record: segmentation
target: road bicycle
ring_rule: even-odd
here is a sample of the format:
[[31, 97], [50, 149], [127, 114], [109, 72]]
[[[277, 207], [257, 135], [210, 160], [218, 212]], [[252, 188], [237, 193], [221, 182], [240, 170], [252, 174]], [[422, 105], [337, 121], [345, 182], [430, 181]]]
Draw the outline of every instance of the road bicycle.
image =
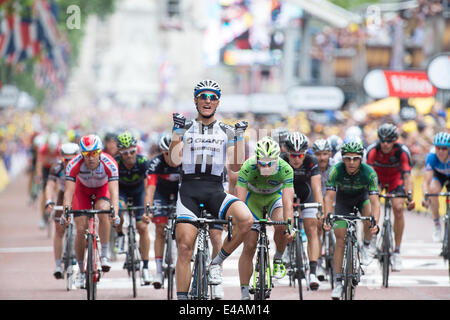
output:
[[257, 253], [255, 269], [253, 273], [253, 283], [249, 290], [250, 294], [254, 294], [254, 300], [264, 300], [269, 298], [273, 286], [272, 277], [272, 271], [270, 266], [269, 247], [269, 239], [267, 236], [267, 225], [285, 225], [290, 234], [289, 226], [292, 224], [289, 218], [287, 222], [279, 221], [269, 221], [267, 218], [267, 207], [264, 205], [262, 212], [262, 218], [257, 221], [254, 221], [254, 224], [259, 225], [258, 239], [257, 244]]
[[302, 204], [294, 204], [294, 220], [293, 229], [295, 237], [293, 243], [288, 243], [289, 262], [288, 271], [290, 282], [295, 288], [295, 279], [298, 283], [299, 299], [303, 301], [302, 283], [301, 279], [305, 279], [307, 291], [309, 288], [309, 263], [307, 255], [307, 250], [301, 236], [301, 231], [303, 228], [303, 219], [301, 216], [300, 211], [308, 208], [314, 208], [319, 210], [320, 216], [322, 215], [322, 203], [304, 203]]
[[[129, 278], [131, 275], [132, 283], [133, 298], [137, 297], [137, 284], [136, 286], [137, 273], [140, 273], [141, 257], [139, 249], [136, 238], [136, 220], [135, 211], [140, 210], [146, 209], [146, 214], [148, 215], [150, 210], [149, 205], [145, 206], [133, 206], [133, 198], [129, 197], [127, 200], [127, 208], [122, 208], [118, 210], [121, 212], [127, 212], [129, 220], [127, 231], [127, 236], [128, 242], [125, 261], [123, 268], [127, 270]], [[140, 285], [143, 285], [142, 281]]]
[[442, 255], [444, 260], [444, 264], [447, 260], [448, 265], [449, 277], [450, 279], [450, 192], [446, 191], [448, 192], [434, 193], [425, 193], [424, 197], [426, 201], [429, 197], [445, 197], [446, 201], [446, 212], [444, 218], [444, 236], [442, 244], [442, 251], [440, 255]]
[[390, 193], [386, 194], [379, 194], [380, 198], [385, 198], [385, 205], [383, 225], [380, 238], [381, 240], [381, 245], [377, 249], [376, 257], [377, 257], [380, 263], [382, 271], [382, 283], [385, 288], [388, 288], [389, 280], [389, 275], [391, 264], [391, 258], [393, 254], [394, 248], [393, 233], [393, 229], [391, 219], [391, 212], [392, 206], [391, 199], [396, 198], [406, 198], [411, 199], [411, 195], [401, 194], [393, 194]]
[[210, 296], [212, 299], [212, 294], [208, 296], [208, 281], [207, 277], [208, 273], [207, 266], [209, 264], [210, 256], [208, 241], [209, 234], [208, 230], [208, 226], [214, 224], [228, 225], [228, 241], [231, 241], [232, 235], [232, 218], [230, 215], [227, 220], [217, 219], [211, 219], [211, 215], [206, 210], [203, 203], [200, 203], [200, 217], [193, 219], [187, 219], [179, 218], [176, 220], [176, 224], [181, 223], [188, 223], [195, 224], [198, 229], [196, 250], [192, 272], [191, 289], [189, 293], [189, 298], [193, 300], [207, 300]]
[[356, 287], [360, 281], [361, 275], [364, 275], [360, 262], [359, 249], [356, 231], [358, 221], [368, 221], [371, 223], [371, 227], [375, 227], [375, 220], [373, 216], [368, 217], [360, 215], [359, 209], [355, 206], [353, 211], [347, 215], [343, 215], [329, 214], [327, 217], [327, 224], [332, 225], [335, 221], [342, 220], [346, 222], [347, 226], [345, 240], [344, 255], [342, 265], [342, 272], [344, 277], [344, 281], [342, 297], [345, 300], [352, 300], [354, 299]]
[[[63, 268], [63, 276], [66, 280], [66, 286], [67, 292], [74, 288], [75, 281], [74, 272], [74, 267], [76, 264], [76, 259], [74, 247], [75, 235], [75, 228], [73, 220], [73, 213], [70, 216], [70, 221], [65, 231], [63, 243], [63, 252], [62, 256]], [[55, 206], [53, 211], [64, 211], [62, 206]], [[59, 218], [55, 218], [55, 223], [59, 222]]]
[[114, 207], [111, 205], [109, 210], [96, 210], [95, 207], [95, 194], [91, 196], [91, 209], [77, 210], [69, 210], [68, 206], [64, 207], [66, 220], [70, 214], [80, 214], [88, 216], [88, 228], [85, 233], [86, 241], [85, 259], [84, 260], [83, 271], [86, 275], [86, 280], [87, 300], [96, 300], [97, 288], [97, 284], [101, 277], [99, 245], [99, 237], [96, 232], [95, 215], [100, 214], [109, 214], [114, 218]]

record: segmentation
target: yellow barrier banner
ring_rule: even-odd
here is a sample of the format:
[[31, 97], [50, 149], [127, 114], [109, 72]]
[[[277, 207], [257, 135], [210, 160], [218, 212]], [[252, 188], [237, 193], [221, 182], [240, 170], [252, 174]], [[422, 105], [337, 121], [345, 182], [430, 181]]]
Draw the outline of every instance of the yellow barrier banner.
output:
[[5, 165], [3, 159], [0, 158], [0, 193], [9, 183], [9, 176]]

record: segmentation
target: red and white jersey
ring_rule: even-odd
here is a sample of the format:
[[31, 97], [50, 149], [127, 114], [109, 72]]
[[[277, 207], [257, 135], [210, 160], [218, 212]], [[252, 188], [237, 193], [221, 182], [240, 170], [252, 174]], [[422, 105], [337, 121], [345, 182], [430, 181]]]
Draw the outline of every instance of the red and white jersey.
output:
[[82, 154], [76, 156], [67, 164], [66, 169], [66, 180], [76, 182], [77, 176], [80, 183], [86, 187], [91, 188], [97, 188], [105, 185], [110, 181], [119, 180], [119, 175], [118, 166], [115, 160], [108, 154], [102, 152], [100, 155], [100, 160], [99, 164], [96, 169], [90, 170], [85, 163]]

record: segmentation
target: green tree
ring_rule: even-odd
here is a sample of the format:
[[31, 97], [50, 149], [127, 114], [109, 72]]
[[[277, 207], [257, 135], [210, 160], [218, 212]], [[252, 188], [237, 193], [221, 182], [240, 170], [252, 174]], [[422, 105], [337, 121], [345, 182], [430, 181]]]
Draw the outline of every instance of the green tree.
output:
[[378, 0], [331, 0], [329, 1], [339, 6], [348, 10], [359, 7], [362, 5], [367, 4], [380, 3], [380, 1]]

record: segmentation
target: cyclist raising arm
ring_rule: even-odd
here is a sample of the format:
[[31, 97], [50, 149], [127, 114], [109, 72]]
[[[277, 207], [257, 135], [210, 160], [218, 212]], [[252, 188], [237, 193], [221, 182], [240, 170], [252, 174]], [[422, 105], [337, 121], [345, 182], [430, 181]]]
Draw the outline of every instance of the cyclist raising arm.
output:
[[[450, 180], [450, 159], [449, 155], [450, 139], [450, 134], [445, 132], [438, 132], [433, 139], [433, 145], [435, 146], [435, 150], [429, 153], [426, 160], [424, 180], [422, 186], [423, 194], [430, 193], [439, 193], [445, 184], [446, 185]], [[439, 204], [438, 197], [431, 197], [426, 200], [423, 200], [423, 204], [426, 208], [430, 207], [434, 224], [434, 230], [432, 236], [434, 242], [441, 242], [441, 230], [439, 214]]]
[[[67, 206], [75, 210], [91, 209], [91, 196], [96, 195], [95, 209], [102, 210], [109, 210], [111, 203], [114, 208], [119, 208], [118, 173], [118, 169], [116, 161], [109, 155], [102, 152], [102, 143], [100, 138], [96, 135], [88, 135], [81, 138], [80, 143], [81, 153], [72, 159], [68, 164], [66, 168], [66, 180], [63, 207]], [[83, 268], [85, 243], [85, 231], [88, 227], [88, 217], [78, 214], [74, 214], [74, 221], [76, 226], [75, 249], [76, 256], [80, 270], [77, 280], [79, 286], [83, 288], [85, 280], [85, 276]], [[109, 256], [110, 223], [105, 215], [99, 215], [99, 233], [101, 245], [101, 264], [103, 272], [108, 272], [111, 266]], [[113, 217], [114, 224], [118, 224], [119, 217], [116, 209], [114, 219]], [[61, 215], [63, 222], [65, 221], [64, 215]]]
[[[200, 213], [200, 202], [216, 218], [225, 219], [231, 215], [233, 219], [233, 235], [231, 241], [225, 240], [219, 254], [214, 257], [209, 268], [208, 280], [210, 284], [218, 284], [222, 282], [220, 265], [240, 244], [252, 226], [253, 220], [250, 212], [243, 202], [234, 196], [225, 193], [222, 184], [225, 164], [228, 158], [231, 170], [238, 171], [242, 165], [244, 157], [244, 133], [248, 123], [242, 121], [237, 123], [234, 128], [216, 120], [214, 116], [218, 106], [221, 95], [221, 90], [218, 84], [212, 80], [205, 80], [198, 83], [194, 89], [194, 100], [198, 113], [197, 120], [186, 122], [186, 118], [178, 113], [173, 115], [174, 124], [172, 140], [169, 149], [169, 164], [174, 167], [182, 163], [182, 182], [180, 186], [177, 204], [177, 217], [190, 218], [195, 219]], [[176, 267], [178, 299], [186, 299], [190, 283], [190, 262], [197, 233], [196, 225], [185, 223], [179, 223], [176, 228], [176, 236], [178, 248], [178, 257]]]
[[[328, 216], [333, 210], [333, 203], [336, 199], [335, 214], [346, 215], [352, 212], [354, 206], [358, 207], [360, 212], [365, 216], [373, 215], [376, 223], [375, 227], [371, 228], [369, 224], [365, 222], [364, 227], [364, 243], [362, 253], [364, 261], [364, 254], [368, 254], [368, 245], [373, 235], [379, 232], [378, 222], [380, 213], [378, 182], [377, 175], [373, 168], [366, 164], [362, 163], [363, 147], [360, 142], [353, 141], [342, 144], [341, 150], [343, 162], [337, 164], [331, 168], [327, 184], [327, 190], [324, 202], [325, 209]], [[331, 296], [334, 299], [339, 299], [342, 293], [343, 288], [342, 281], [343, 277], [342, 270], [342, 265], [345, 243], [345, 230], [347, 226], [345, 222], [338, 221], [333, 227], [336, 238], [336, 246], [334, 256], [334, 262], [336, 274], [336, 280], [335, 287]], [[324, 228], [327, 232], [331, 230], [331, 226], [324, 224]]]

